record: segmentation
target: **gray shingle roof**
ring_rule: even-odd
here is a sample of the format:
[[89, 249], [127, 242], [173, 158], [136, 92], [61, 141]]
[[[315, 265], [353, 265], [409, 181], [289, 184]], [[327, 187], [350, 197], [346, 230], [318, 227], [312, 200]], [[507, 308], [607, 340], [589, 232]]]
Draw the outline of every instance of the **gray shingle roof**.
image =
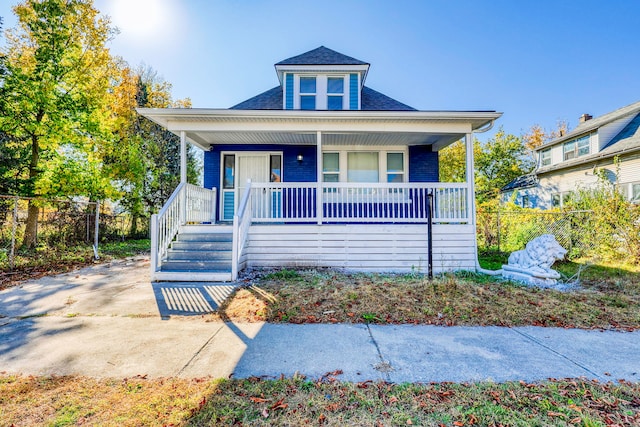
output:
[[[365, 86], [362, 91], [361, 110], [366, 111], [415, 111], [415, 109], [383, 94]], [[245, 110], [283, 110], [283, 95], [281, 85], [269, 90], [235, 105], [230, 109]]]
[[387, 96], [368, 87], [364, 86], [361, 93], [361, 109], [367, 111], [416, 111], [416, 109]]
[[582, 134], [590, 132], [606, 124], [621, 118], [630, 114], [637, 113], [640, 111], [640, 101], [626, 106], [611, 112], [579, 124], [576, 128], [561, 137], [555, 139], [537, 148], [536, 151], [540, 151], [561, 142], [567, 141]]
[[538, 183], [538, 177], [534, 174], [527, 174], [516, 178], [510, 182], [500, 189], [501, 192], [504, 192], [516, 189], [523, 188], [535, 187]]
[[280, 65], [370, 65], [367, 63], [340, 53], [322, 46], [307, 52], [281, 61], [274, 65]]
[[281, 86], [277, 86], [260, 94], [246, 100], [231, 107], [230, 109], [245, 110], [279, 110], [283, 109], [283, 95]]

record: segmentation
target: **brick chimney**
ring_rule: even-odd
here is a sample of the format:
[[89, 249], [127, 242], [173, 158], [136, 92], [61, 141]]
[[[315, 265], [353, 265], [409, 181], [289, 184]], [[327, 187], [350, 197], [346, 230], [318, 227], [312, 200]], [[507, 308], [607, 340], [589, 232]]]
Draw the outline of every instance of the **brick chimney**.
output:
[[578, 122], [583, 123], [587, 121], [592, 119], [593, 117], [592, 115], [588, 114], [584, 113], [586, 114], [581, 115]]

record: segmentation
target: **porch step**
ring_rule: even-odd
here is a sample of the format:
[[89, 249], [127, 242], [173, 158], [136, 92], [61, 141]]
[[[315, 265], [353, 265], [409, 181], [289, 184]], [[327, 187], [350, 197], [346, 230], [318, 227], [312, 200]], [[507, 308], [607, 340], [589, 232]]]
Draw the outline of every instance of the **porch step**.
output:
[[232, 265], [232, 233], [225, 229], [215, 226], [188, 226], [182, 228], [167, 253], [161, 264], [160, 273], [165, 274], [173, 273], [172, 277], [176, 277], [187, 282], [192, 274], [202, 275], [207, 274], [225, 274], [231, 277]]
[[233, 238], [232, 233], [179, 233], [176, 240], [179, 242], [231, 242]]
[[167, 251], [167, 261], [191, 260], [214, 261], [226, 261], [231, 262], [232, 256], [232, 250], [220, 250], [217, 248], [213, 248], [210, 250], [196, 250], [192, 248], [181, 249], [172, 248]]
[[232, 251], [232, 241], [211, 242], [195, 241], [174, 241], [171, 246], [171, 249], [179, 251]]
[[231, 272], [191, 272], [187, 274], [183, 272], [164, 272], [161, 271], [152, 273], [152, 281], [155, 282], [230, 282], [232, 279]]
[[231, 272], [231, 261], [222, 260], [220, 261], [212, 261], [194, 260], [191, 259], [187, 260], [173, 260], [163, 261], [161, 267], [161, 272], [210, 272], [214, 273]]

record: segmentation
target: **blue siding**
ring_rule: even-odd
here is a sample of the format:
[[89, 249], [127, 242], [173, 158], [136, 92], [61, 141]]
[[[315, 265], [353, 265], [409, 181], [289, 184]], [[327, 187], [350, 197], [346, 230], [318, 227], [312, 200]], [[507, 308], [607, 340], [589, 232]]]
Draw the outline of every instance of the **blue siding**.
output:
[[234, 192], [229, 191], [229, 192], [224, 193], [223, 208], [223, 215], [222, 219], [227, 220], [232, 220], [234, 215], [234, 199], [235, 197]]
[[350, 110], [358, 110], [358, 95], [359, 91], [358, 84], [358, 75], [354, 73], [355, 74], [350, 74], [349, 96], [350, 98], [350, 107], [349, 105]]
[[[281, 145], [271, 144], [268, 145], [216, 145], [211, 150], [204, 153], [204, 184], [206, 188], [217, 188], [220, 193], [220, 180], [221, 152], [239, 152], [246, 151], [283, 152], [283, 182], [316, 182], [316, 146]], [[432, 152], [430, 146], [409, 146], [409, 182], [438, 182], [439, 178], [438, 164], [438, 152]], [[294, 201], [294, 194], [283, 194], [272, 200], [272, 208], [278, 212], [281, 208], [285, 218]], [[314, 212], [315, 193], [309, 195], [308, 202], [310, 211]], [[303, 162], [298, 162], [297, 157], [300, 153], [303, 157]]]
[[430, 146], [409, 146], [409, 182], [439, 182], [439, 169], [438, 152], [432, 152]]
[[285, 108], [289, 110], [293, 109], [294, 99], [294, 78], [293, 74], [289, 73], [285, 73], [285, 91], [286, 95], [285, 96], [286, 104]]
[[[257, 152], [261, 151], [268, 152], [283, 152], [283, 182], [316, 182], [316, 146], [310, 146], [282, 145], [270, 144], [268, 145], [245, 145], [241, 146], [233, 145], [215, 145], [211, 150], [204, 153], [204, 184], [206, 188], [211, 188], [216, 187], [219, 191], [220, 182], [221, 152], [235, 152], [250, 151]], [[302, 162], [297, 162], [297, 156], [300, 154], [304, 157]]]

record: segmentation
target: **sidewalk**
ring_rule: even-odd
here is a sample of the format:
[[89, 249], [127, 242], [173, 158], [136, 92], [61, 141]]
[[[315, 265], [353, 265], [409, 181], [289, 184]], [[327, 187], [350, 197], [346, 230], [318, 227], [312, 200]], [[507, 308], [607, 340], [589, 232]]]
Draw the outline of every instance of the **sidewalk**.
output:
[[153, 285], [149, 283], [147, 259], [140, 257], [129, 261], [90, 267], [77, 272], [40, 279], [0, 293], [0, 372], [31, 374], [84, 375], [100, 377], [125, 377], [131, 375], [201, 377], [291, 376], [297, 372], [313, 378], [338, 370], [344, 372], [337, 378], [348, 381], [383, 380], [395, 382], [543, 380], [547, 378], [585, 377], [604, 381], [622, 379], [640, 382], [640, 332], [608, 332], [534, 327], [509, 328], [491, 327], [446, 327], [399, 325], [337, 325], [239, 324], [208, 321], [202, 313], [216, 307], [233, 288], [228, 285], [192, 284], [185, 286], [171, 284]]

